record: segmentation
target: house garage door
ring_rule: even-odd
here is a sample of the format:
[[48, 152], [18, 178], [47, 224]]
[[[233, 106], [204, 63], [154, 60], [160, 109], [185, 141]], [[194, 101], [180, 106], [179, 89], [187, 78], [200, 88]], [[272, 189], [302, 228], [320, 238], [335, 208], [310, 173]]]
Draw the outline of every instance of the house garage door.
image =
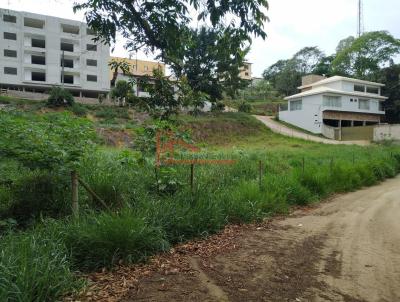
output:
[[372, 141], [373, 139], [373, 132], [374, 126], [362, 126], [358, 127], [342, 127], [342, 139], [343, 141], [364, 140], [368, 140]]

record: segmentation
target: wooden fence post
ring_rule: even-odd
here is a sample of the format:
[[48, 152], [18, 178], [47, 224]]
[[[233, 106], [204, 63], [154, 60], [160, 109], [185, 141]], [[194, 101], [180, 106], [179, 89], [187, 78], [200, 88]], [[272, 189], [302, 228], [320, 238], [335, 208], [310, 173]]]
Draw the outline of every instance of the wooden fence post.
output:
[[262, 162], [263, 161], [259, 160], [259, 186], [260, 190], [262, 186]]
[[194, 164], [192, 163], [190, 167], [191, 167], [190, 176], [190, 183], [191, 191], [193, 194], [194, 180]]
[[72, 212], [75, 217], [77, 217], [79, 216], [79, 212], [78, 193], [78, 174], [76, 170], [72, 170], [74, 171], [71, 171], [71, 180], [72, 198]]

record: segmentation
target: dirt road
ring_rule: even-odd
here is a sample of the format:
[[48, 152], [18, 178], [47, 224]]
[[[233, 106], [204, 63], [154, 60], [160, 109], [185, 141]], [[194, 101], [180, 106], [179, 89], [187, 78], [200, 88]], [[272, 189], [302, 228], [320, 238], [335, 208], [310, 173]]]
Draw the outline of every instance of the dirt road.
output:
[[283, 124], [276, 121], [270, 116], [259, 116], [255, 115], [254, 117], [256, 118], [264, 124], [274, 132], [287, 136], [292, 137], [298, 138], [311, 141], [327, 144], [337, 144], [354, 145], [368, 146], [371, 142], [362, 140], [358, 141], [341, 141], [333, 140], [313, 135], [288, 127]]
[[[400, 176], [379, 185], [336, 197], [318, 206], [296, 211], [288, 217], [275, 219], [259, 225], [238, 227], [228, 239], [222, 235], [212, 237], [182, 253], [179, 259], [180, 269], [174, 269], [169, 258], [162, 260], [160, 266], [169, 269], [148, 274], [116, 300], [121, 301], [343, 301], [347, 302], [368, 301], [380, 302], [393, 301], [400, 301]], [[211, 255], [204, 255], [204, 245], [207, 249], [215, 244], [225, 246]], [[121, 275], [113, 279], [121, 280]], [[108, 281], [104, 286], [110, 288]], [[129, 271], [122, 276], [129, 276]]]

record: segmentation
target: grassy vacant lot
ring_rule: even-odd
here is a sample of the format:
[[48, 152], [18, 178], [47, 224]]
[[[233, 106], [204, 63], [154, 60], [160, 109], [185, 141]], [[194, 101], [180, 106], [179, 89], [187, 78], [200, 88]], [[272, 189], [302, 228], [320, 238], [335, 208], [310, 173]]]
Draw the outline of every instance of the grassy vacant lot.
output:
[[[345, 192], [372, 185], [400, 172], [400, 151], [397, 147], [376, 145], [368, 147], [323, 145], [279, 136], [271, 132], [251, 116], [239, 113], [211, 114], [198, 117], [182, 116], [176, 118], [178, 129], [190, 129], [194, 141], [204, 148], [197, 157], [213, 159], [235, 159], [236, 163], [229, 165], [212, 165], [196, 166], [193, 193], [189, 185], [189, 166], [166, 166], [154, 169], [154, 152], [143, 153], [132, 148], [112, 147], [96, 138], [96, 129], [108, 124], [109, 129], [126, 128], [132, 132], [132, 140], [142, 137], [141, 121], [133, 121], [130, 110], [116, 108], [86, 107], [87, 113], [65, 113], [43, 107], [30, 110], [18, 106], [18, 110], [0, 111], [0, 208], [0, 301], [52, 301], [61, 299], [63, 295], [82, 289], [85, 283], [79, 276], [79, 272], [88, 272], [119, 264], [143, 261], [150, 255], [167, 250], [176, 243], [217, 232], [227, 224], [252, 222], [280, 213], [286, 213], [291, 206], [313, 203], [338, 192]], [[79, 174], [106, 203], [106, 208], [88, 196], [85, 190], [80, 189], [80, 218], [71, 218], [70, 195], [70, 169], [77, 169]], [[150, 147], [154, 145], [154, 138], [148, 138], [143, 142]], [[263, 169], [260, 180], [259, 167], [260, 161]], [[110, 117], [111, 122], [105, 123], [105, 116]], [[187, 159], [191, 154], [179, 153]], [[147, 120], [144, 124], [151, 125], [153, 121]]]
[[275, 115], [278, 111], [279, 105], [282, 104], [287, 103], [283, 100], [278, 99], [276, 100], [226, 100], [224, 101], [225, 105], [230, 107], [233, 108], [238, 109], [240, 104], [243, 102], [249, 103], [251, 105], [251, 109], [250, 113], [252, 114], [261, 115]]

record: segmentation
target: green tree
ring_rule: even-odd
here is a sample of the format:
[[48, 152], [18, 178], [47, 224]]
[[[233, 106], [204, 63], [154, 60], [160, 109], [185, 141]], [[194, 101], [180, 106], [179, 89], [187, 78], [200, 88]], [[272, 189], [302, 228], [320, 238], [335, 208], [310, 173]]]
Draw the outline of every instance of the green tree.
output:
[[128, 82], [123, 80], [118, 80], [114, 88], [111, 90], [110, 95], [112, 99], [117, 100], [119, 105], [123, 105], [124, 101], [127, 101], [132, 94], [133, 96], [134, 92], [131, 83]]
[[67, 90], [61, 87], [55, 86], [57, 87], [52, 87], [49, 93], [49, 97], [47, 103], [48, 106], [56, 107], [67, 106], [72, 106], [74, 103], [74, 98], [72, 94]]
[[346, 45], [336, 56], [332, 64], [333, 69], [335, 73], [346, 75], [362, 79], [370, 80], [374, 81], [378, 80], [381, 69], [393, 64], [393, 60], [394, 56], [400, 53], [400, 40], [396, 39], [386, 31], [377, 31], [373, 32], [369, 32], [356, 39], [350, 44], [351, 39], [344, 44]]
[[387, 121], [391, 123], [400, 123], [400, 64], [396, 64], [389, 67], [382, 69], [379, 81], [386, 85], [382, 88], [382, 94], [388, 97], [388, 100], [385, 101], [386, 117]]
[[245, 55], [249, 52], [245, 44], [249, 41], [243, 36], [239, 36], [227, 29], [202, 27], [202, 28], [190, 31], [190, 37], [184, 51], [179, 58], [181, 64], [172, 66], [172, 69], [178, 78], [185, 77], [188, 83], [194, 91], [208, 94], [212, 103], [222, 98], [224, 92], [233, 97], [238, 90], [247, 86], [249, 82], [240, 78], [239, 73], [240, 67], [244, 66]]
[[320, 61], [315, 67], [312, 73], [315, 74], [319, 75], [332, 76], [334, 75], [334, 73], [332, 69], [332, 63], [335, 58], [335, 55], [330, 55], [332, 56], [327, 56], [323, 57]]
[[147, 98], [143, 98], [137, 99], [135, 105], [151, 115], [152, 117], [157, 119], [168, 120], [172, 114], [177, 114], [182, 104], [182, 99], [177, 95], [176, 90], [176, 84], [168, 77], [163, 74], [162, 70], [158, 69], [154, 69], [152, 78], [148, 76], [143, 79], [143, 84], [144, 89], [151, 95]]
[[111, 87], [113, 87], [115, 86], [118, 75], [119, 70], [120, 70], [125, 74], [129, 74], [130, 72], [130, 67], [129, 63], [125, 60], [118, 60], [114, 59], [110, 61], [108, 65], [113, 71], [113, 76], [111, 80]]
[[340, 40], [336, 48], [336, 53], [339, 53], [344, 50], [350, 47], [354, 43], [355, 39], [353, 36], [350, 36], [344, 39]]
[[288, 60], [280, 60], [265, 70], [263, 74], [264, 78], [271, 83], [276, 90], [281, 94], [286, 96], [289, 95], [297, 93], [297, 87], [301, 85], [301, 79], [302, 73], [298, 71], [298, 62], [292, 59]]
[[312, 73], [313, 71], [325, 56], [323, 52], [317, 47], [305, 47], [299, 51], [294, 55], [292, 59], [296, 62], [297, 66], [297, 68], [296, 68], [298, 72], [304, 75]]
[[[126, 47], [130, 50], [160, 51], [163, 58], [169, 63], [170, 59], [173, 63], [180, 46], [186, 45], [186, 35], [192, 21], [200, 21], [209, 24], [213, 27], [223, 26], [247, 35], [252, 34], [265, 38], [266, 34], [263, 29], [263, 25], [267, 18], [264, 11], [268, 6], [267, 0], [243, 0], [231, 2], [225, 1], [175, 0], [139, 0], [135, 1], [117, 0], [82, 0], [74, 5], [74, 11], [84, 11], [88, 25], [98, 34], [98, 40], [102, 40], [111, 44], [116, 41], [117, 31], [129, 40]], [[234, 17], [228, 26], [225, 21], [227, 16]]]
[[[74, 11], [84, 11], [87, 23], [98, 35], [96, 39], [110, 44], [115, 43], [117, 31], [129, 41], [125, 46], [130, 51], [144, 50], [146, 52], [159, 52], [158, 58], [170, 65], [177, 78], [184, 75], [189, 79], [189, 84], [196, 90], [205, 92], [217, 100], [221, 95], [220, 86], [214, 76], [212, 82], [204, 88], [205, 84], [194, 84], [191, 75], [184, 71], [188, 62], [186, 52], [190, 50], [199, 38], [197, 32], [191, 29], [191, 25], [195, 22], [217, 29], [215, 34], [219, 45], [211, 44], [215, 37], [208, 41], [208, 50], [217, 61], [217, 66], [207, 65], [214, 71], [216, 67], [224, 79], [224, 88], [228, 94], [233, 94], [239, 85], [238, 76], [231, 70], [241, 66], [242, 56], [237, 48], [243, 51], [243, 47], [237, 47], [245, 41], [251, 42], [251, 35], [265, 39], [264, 23], [267, 19], [265, 12], [268, 7], [267, 0], [210, 1], [190, 0], [139, 0], [135, 1], [117, 0], [82, 0], [74, 6]], [[226, 23], [228, 16], [231, 21]], [[213, 86], [216, 91], [210, 91]]]

